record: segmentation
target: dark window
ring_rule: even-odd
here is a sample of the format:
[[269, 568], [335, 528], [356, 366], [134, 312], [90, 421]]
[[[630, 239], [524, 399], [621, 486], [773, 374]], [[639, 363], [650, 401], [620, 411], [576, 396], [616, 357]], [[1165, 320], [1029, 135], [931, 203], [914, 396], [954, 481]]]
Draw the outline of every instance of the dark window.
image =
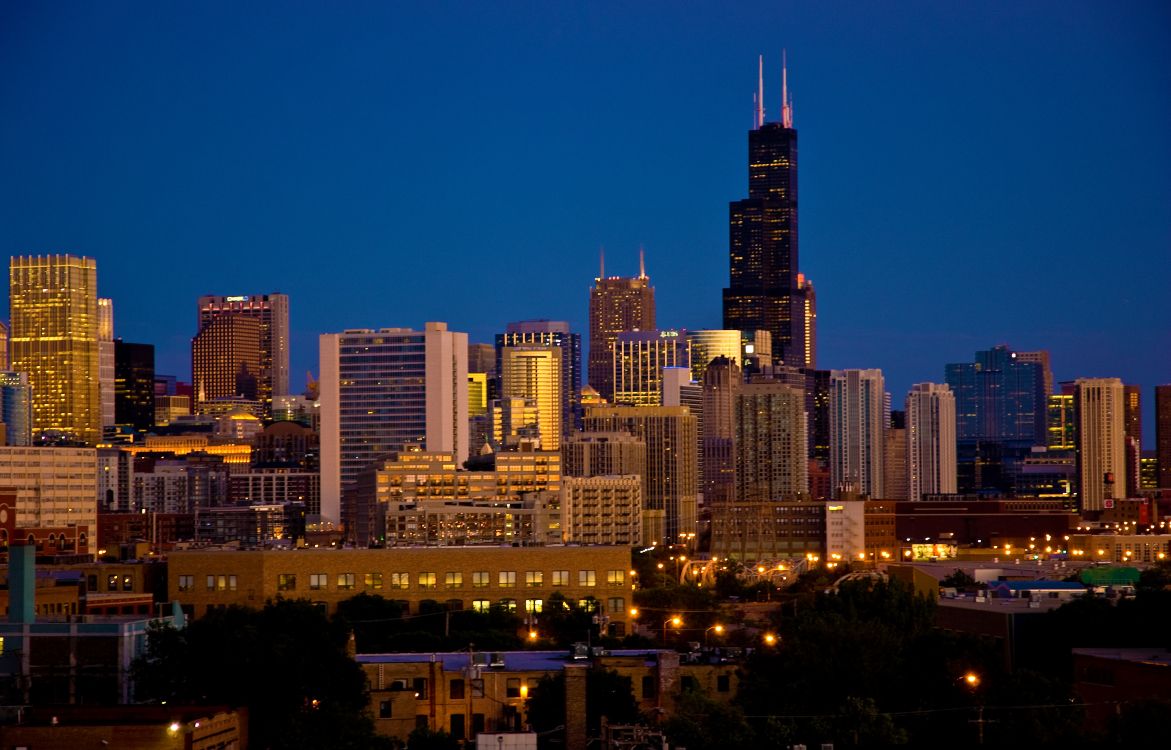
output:
[[453, 739], [459, 740], [464, 738], [465, 728], [465, 715], [461, 713], [450, 715], [450, 734]]
[[414, 678], [412, 686], [417, 698], [422, 699], [427, 698], [427, 678]]
[[689, 675], [681, 677], [681, 689], [684, 691], [693, 691], [696, 689], [697, 685], [695, 678]]
[[519, 678], [508, 678], [506, 684], [506, 697], [511, 698], [516, 698], [520, 697], [520, 687], [521, 683]]
[[656, 699], [657, 695], [657, 686], [655, 678], [652, 676], [642, 676], [642, 696], [644, 700]]
[[379, 718], [392, 718], [392, 702], [388, 700], [379, 701]]
[[718, 692], [729, 692], [730, 688], [730, 676], [726, 674], [722, 674], [717, 676], [717, 688]]
[[473, 734], [483, 733], [485, 729], [485, 715], [481, 713], [474, 713], [472, 716], [472, 730]]
[[428, 719], [427, 715], [423, 714], [417, 714], [416, 717], [415, 724], [416, 728], [422, 729], [426, 729], [428, 726]]
[[449, 699], [456, 700], [464, 699], [465, 695], [465, 684], [463, 679], [453, 679], [450, 681], [449, 694]]

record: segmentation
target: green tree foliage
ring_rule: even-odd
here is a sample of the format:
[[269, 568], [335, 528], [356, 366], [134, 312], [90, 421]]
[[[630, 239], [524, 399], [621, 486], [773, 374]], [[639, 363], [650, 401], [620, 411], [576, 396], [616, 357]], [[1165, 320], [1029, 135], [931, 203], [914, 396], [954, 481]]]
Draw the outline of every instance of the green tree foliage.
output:
[[308, 601], [277, 600], [258, 610], [235, 606], [213, 611], [179, 631], [167, 628], [150, 631], [146, 654], [133, 665], [138, 700], [190, 704], [220, 704], [247, 708], [250, 746], [258, 748], [370, 748], [387, 746], [373, 733], [373, 722], [366, 713], [368, 696], [365, 674], [346, 652], [350, 632], [343, 621], [330, 619]]
[[694, 750], [722, 750], [726, 748], [756, 747], [755, 733], [739, 707], [711, 699], [707, 694], [697, 690], [685, 691], [677, 697], [674, 714], [664, 723], [663, 729], [672, 744]]
[[976, 587], [978, 583], [974, 577], [959, 568], [952, 573], [938, 582], [941, 587], [948, 587], [960, 589], [968, 589]]
[[461, 745], [459, 741], [443, 730], [434, 731], [426, 727], [415, 728], [407, 737], [407, 750], [460, 750]]
[[452, 610], [442, 603], [432, 600], [421, 601], [416, 615], [406, 615], [398, 603], [376, 595], [360, 594], [338, 603], [338, 616], [354, 631], [357, 653], [422, 652], [463, 650], [472, 642], [480, 650], [508, 650], [521, 648], [523, 640], [520, 635], [524, 622], [517, 614], [501, 606], [495, 606], [485, 613], [468, 610]]

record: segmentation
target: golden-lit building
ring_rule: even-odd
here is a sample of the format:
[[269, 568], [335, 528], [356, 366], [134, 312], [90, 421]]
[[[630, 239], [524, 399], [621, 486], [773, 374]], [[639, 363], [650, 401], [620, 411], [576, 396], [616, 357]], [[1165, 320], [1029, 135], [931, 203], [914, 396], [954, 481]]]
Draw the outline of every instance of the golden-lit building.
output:
[[99, 377], [97, 279], [95, 260], [71, 255], [12, 257], [10, 263], [11, 369], [28, 373], [32, 391], [33, 434], [49, 431], [91, 445], [101, 438], [101, 413]]
[[706, 369], [714, 358], [723, 357], [742, 365], [742, 331], [713, 329], [705, 330], [687, 331], [686, 336], [690, 346], [691, 376], [694, 381], [703, 382]]
[[591, 292], [589, 306], [589, 346], [587, 376], [588, 383], [606, 400], [612, 401], [615, 388], [612, 359], [615, 341], [620, 331], [653, 330], [656, 326], [654, 290], [643, 266], [638, 277], [605, 277], [603, 266]]
[[628, 331], [617, 334], [613, 346], [613, 403], [631, 406], [657, 406], [663, 403], [663, 368], [689, 368], [691, 364], [691, 342], [683, 332], [672, 330]]
[[1138, 564], [1143, 563], [1150, 564], [1167, 560], [1171, 553], [1171, 534], [1139, 534], [1122, 531], [1116, 533], [1094, 534], [1070, 534], [1066, 543], [1070, 560], [1079, 561], [1109, 562]]
[[506, 346], [501, 348], [501, 398], [521, 398], [531, 400], [536, 407], [536, 422], [542, 449], [554, 451], [559, 450], [563, 426], [562, 357], [561, 347], [524, 345], [520, 346]]
[[1075, 411], [1077, 423], [1077, 454], [1081, 507], [1082, 512], [1103, 510], [1106, 501], [1126, 498], [1126, 485], [1124, 385], [1119, 378], [1084, 378], [1076, 380], [1075, 393]]
[[155, 405], [154, 409], [156, 426], [167, 426], [180, 417], [191, 414], [191, 397], [186, 395], [156, 395], [154, 399]]
[[220, 399], [243, 399], [257, 402], [261, 394], [259, 378], [262, 372], [261, 323], [259, 319], [246, 316], [226, 315], [214, 318], [192, 339], [192, 361], [193, 385], [196, 395], [196, 412], [205, 413], [206, 403]]
[[251, 398], [260, 401], [264, 416], [271, 416], [274, 398], [289, 394], [289, 295], [278, 294], [218, 296], [209, 294], [198, 299], [199, 326], [201, 331], [219, 319], [229, 317], [255, 319], [259, 325], [259, 364], [257, 370], [251, 374], [256, 380], [256, 395]]
[[531, 446], [522, 444], [522, 450], [503, 452], [475, 459], [484, 465], [465, 470], [449, 452], [402, 451], [360, 473], [354, 492], [356, 524], [361, 538], [391, 545], [412, 544], [561, 543], [562, 534], [557, 503], [561, 482], [561, 457], [558, 452], [530, 450]]
[[686, 406], [647, 406], [643, 407], [590, 407], [585, 411], [584, 428], [587, 433], [628, 432], [646, 444], [646, 463], [644, 504], [643, 543], [676, 543], [694, 538], [696, 532], [698, 483], [697, 456], [697, 419]]
[[641, 545], [643, 477], [636, 475], [603, 475], [587, 477], [564, 477], [562, 481], [560, 505], [565, 541], [570, 543], [636, 546]]
[[1076, 449], [1076, 425], [1074, 419], [1074, 396], [1070, 394], [1053, 394], [1047, 398], [1047, 449], [1052, 450], [1067, 450], [1072, 451]]
[[615, 546], [567, 546], [523, 547], [488, 545], [481, 546], [397, 547], [382, 549], [346, 549], [248, 550], [207, 549], [174, 551], [168, 554], [168, 599], [180, 602], [188, 612], [200, 617], [213, 608], [235, 604], [259, 607], [272, 598], [307, 598], [334, 612], [339, 602], [364, 592], [400, 602], [407, 613], [416, 611], [423, 600], [444, 603], [455, 609], [489, 610], [494, 604], [519, 613], [539, 613], [550, 596], [557, 592], [571, 600], [595, 599], [619, 635], [626, 633], [631, 601], [630, 548]]
[[472, 418], [486, 414], [488, 409], [488, 373], [482, 372], [468, 372], [468, 417]]
[[516, 396], [492, 400], [490, 407], [492, 445], [496, 448], [515, 445], [524, 439], [531, 440], [539, 437], [539, 410], [536, 401], [530, 398]]

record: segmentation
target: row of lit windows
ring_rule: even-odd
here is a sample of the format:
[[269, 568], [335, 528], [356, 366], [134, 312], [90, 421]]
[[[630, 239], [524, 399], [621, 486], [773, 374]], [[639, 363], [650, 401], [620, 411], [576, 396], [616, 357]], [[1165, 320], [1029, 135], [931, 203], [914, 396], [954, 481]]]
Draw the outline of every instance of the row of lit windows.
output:
[[[412, 574], [407, 572], [394, 572], [385, 577], [381, 572], [365, 573], [364, 579], [365, 589], [380, 590], [385, 587], [397, 590], [411, 589]], [[433, 572], [419, 572], [414, 575], [416, 587], [425, 590], [438, 589], [439, 576]], [[500, 588], [512, 588], [518, 585], [518, 571], [498, 571], [495, 584]], [[297, 575], [293, 573], [282, 573], [277, 576], [277, 591], [297, 591]], [[464, 576], [461, 571], [443, 573], [443, 586], [448, 589], [458, 589], [464, 587]], [[597, 573], [593, 570], [579, 570], [577, 580], [578, 587], [591, 588], [598, 585]], [[606, 571], [605, 584], [611, 587], [620, 587], [625, 585], [626, 570], [616, 569]], [[335, 583], [336, 590], [351, 590], [355, 588], [356, 578], [355, 573], [337, 573]], [[325, 590], [329, 588], [329, 576], [325, 573], [314, 573], [309, 575], [309, 590]], [[525, 571], [523, 580], [526, 587], [540, 587], [545, 585], [545, 575], [543, 571]], [[491, 585], [491, 573], [487, 571], [474, 571], [471, 576], [472, 588], [485, 588]], [[570, 585], [570, 570], [554, 570], [551, 575], [551, 586], [562, 587]], [[221, 586], [218, 578], [213, 587], [213, 576], [208, 575], [208, 591], [235, 590], [236, 576], [231, 576]], [[194, 578], [190, 576], [179, 576], [180, 591], [191, 591], [194, 587]]]

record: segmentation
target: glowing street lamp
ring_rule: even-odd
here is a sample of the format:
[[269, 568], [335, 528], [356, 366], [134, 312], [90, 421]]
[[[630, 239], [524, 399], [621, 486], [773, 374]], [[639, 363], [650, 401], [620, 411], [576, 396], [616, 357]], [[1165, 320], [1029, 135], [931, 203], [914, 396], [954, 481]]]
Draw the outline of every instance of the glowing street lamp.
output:
[[722, 624], [716, 624], [704, 630], [704, 642], [706, 647], [708, 640], [708, 633], [714, 630], [717, 635], [722, 635], [725, 629]]

